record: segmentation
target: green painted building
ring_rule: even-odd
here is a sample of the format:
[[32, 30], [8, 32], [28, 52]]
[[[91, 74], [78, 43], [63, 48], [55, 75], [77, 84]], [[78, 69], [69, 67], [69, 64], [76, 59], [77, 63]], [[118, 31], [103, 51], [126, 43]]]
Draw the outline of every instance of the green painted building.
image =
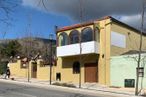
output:
[[[138, 54], [133, 54], [131, 55], [127, 55], [117, 56], [111, 57], [111, 59], [110, 64], [111, 62], [110, 69], [110, 75], [111, 81], [110, 79], [111, 85], [111, 86], [126, 87], [135, 87], [136, 75], [136, 71], [138, 56]], [[145, 66], [146, 62], [146, 54], [142, 54], [141, 63], [141, 65], [140, 63], [141, 67], [144, 67], [144, 77], [140, 77], [139, 84], [139, 88], [146, 88], [146, 70]]]

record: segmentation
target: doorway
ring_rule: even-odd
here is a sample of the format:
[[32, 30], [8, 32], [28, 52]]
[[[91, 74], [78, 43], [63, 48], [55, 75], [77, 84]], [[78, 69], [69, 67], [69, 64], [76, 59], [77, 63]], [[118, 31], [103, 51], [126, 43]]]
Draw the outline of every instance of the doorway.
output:
[[97, 63], [88, 63], [86, 64], [85, 65], [85, 82], [90, 82], [90, 83], [94, 82], [98, 82], [98, 68]]
[[32, 70], [31, 77], [33, 78], [37, 78], [37, 63], [36, 62], [32, 62]]

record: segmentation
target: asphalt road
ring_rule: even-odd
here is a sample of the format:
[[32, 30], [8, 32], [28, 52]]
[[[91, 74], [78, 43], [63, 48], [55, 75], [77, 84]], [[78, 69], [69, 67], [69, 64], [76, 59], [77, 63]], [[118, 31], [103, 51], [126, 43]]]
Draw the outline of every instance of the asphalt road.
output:
[[49, 89], [39, 88], [23, 85], [13, 84], [2, 82], [0, 82], [0, 97], [102, 97], [100, 96], [94, 96], [88, 95], [84, 95], [84, 93], [80, 94], [79, 93], [67, 92], [55, 90]]

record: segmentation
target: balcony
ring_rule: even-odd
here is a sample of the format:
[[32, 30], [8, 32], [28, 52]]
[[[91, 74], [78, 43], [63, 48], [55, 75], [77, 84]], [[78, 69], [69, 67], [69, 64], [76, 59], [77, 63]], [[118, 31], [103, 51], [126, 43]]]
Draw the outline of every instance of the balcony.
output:
[[[63, 46], [57, 47], [57, 57], [62, 57], [71, 56], [80, 55], [80, 44], [78, 43], [76, 44], [72, 44]], [[82, 47], [81, 54], [98, 54], [99, 52], [99, 43], [95, 41], [89, 41], [91, 42], [87, 42], [81, 43], [81, 49]]]

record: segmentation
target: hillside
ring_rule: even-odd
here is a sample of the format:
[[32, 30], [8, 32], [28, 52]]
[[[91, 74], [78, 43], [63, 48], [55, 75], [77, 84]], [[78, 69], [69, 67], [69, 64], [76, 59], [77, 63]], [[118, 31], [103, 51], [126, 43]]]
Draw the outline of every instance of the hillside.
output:
[[[0, 45], [2, 43], [6, 43], [13, 40], [16, 40], [21, 43], [28, 40], [31, 39], [27, 37], [27, 38], [13, 39], [8, 39], [0, 40]], [[36, 37], [34, 38], [35, 37], [31, 38], [32, 41], [34, 41], [47, 44], [50, 43], [50, 39], [40, 38]], [[53, 40], [53, 44], [55, 45], [56, 41], [57, 40]]]
[[[21, 48], [18, 54], [16, 55], [24, 56], [28, 56], [33, 57], [37, 54], [40, 53], [41, 56], [45, 58], [45, 57], [49, 57], [50, 55], [50, 48], [51, 44], [50, 46], [51, 41], [49, 39], [39, 38], [30, 38], [26, 37], [28, 38], [14, 39], [0, 40], [0, 46], [4, 46], [10, 42], [11, 41], [15, 41], [13, 40], [19, 41], [17, 42], [21, 45], [20, 49]], [[56, 46], [55, 47], [56, 41], [57, 40], [53, 40], [52, 43], [52, 48], [53, 46], [52, 53], [55, 54], [55, 50]]]

